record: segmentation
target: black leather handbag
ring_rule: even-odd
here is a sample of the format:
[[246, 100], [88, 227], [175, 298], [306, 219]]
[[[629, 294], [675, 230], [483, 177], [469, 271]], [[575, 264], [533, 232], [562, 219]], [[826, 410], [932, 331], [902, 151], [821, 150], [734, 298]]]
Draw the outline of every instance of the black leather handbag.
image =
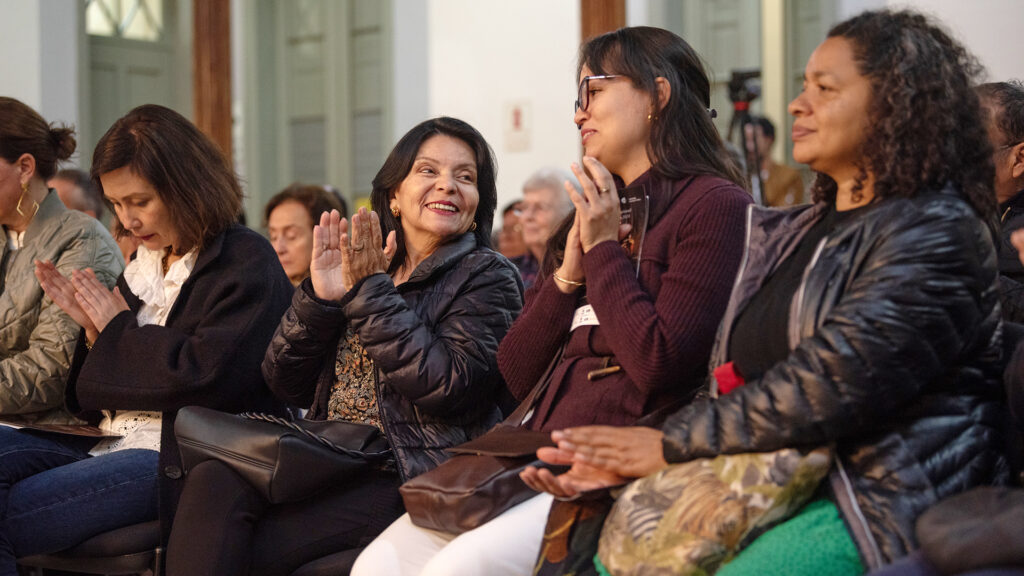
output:
[[185, 473], [201, 462], [212, 459], [225, 463], [252, 485], [270, 502], [274, 504], [301, 500], [374, 466], [384, 466], [392, 453], [385, 438], [375, 426], [341, 421], [288, 420], [265, 414], [244, 413], [237, 415], [195, 406], [180, 409], [174, 426]]

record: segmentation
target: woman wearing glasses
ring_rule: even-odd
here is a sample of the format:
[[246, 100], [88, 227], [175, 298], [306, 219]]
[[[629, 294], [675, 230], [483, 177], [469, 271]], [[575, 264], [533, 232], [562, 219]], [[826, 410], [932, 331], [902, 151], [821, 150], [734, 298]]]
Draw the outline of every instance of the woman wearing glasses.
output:
[[[582, 48], [579, 65], [580, 85], [574, 121], [580, 131], [585, 158], [571, 168], [582, 185], [582, 194], [565, 182], [576, 211], [554, 237], [561, 244], [548, 251], [539, 281], [528, 291], [525, 310], [499, 347], [499, 365], [510, 389], [522, 402], [565, 344], [552, 372], [550, 383], [524, 427], [544, 431], [589, 424], [629, 424], [654, 411], [689, 399], [703, 380], [714, 335], [741, 259], [745, 210], [750, 201], [711, 121], [708, 80], [697, 54], [685, 41], [664, 29], [626, 28], [593, 39]], [[539, 494], [480, 527], [458, 536], [420, 529], [405, 515], [390, 526], [359, 558], [352, 574], [528, 574], [539, 550], [552, 497]], [[649, 198], [648, 217], [636, 264], [621, 246], [619, 190], [644, 190]]]

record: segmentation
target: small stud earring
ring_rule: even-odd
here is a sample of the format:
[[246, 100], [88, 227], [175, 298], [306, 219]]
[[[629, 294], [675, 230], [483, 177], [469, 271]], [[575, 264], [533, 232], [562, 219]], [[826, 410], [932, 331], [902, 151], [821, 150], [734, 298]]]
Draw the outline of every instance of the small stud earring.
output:
[[400, 214], [400, 210], [399, 207], [395, 206], [390, 209], [391, 213], [395, 218], [399, 218]]

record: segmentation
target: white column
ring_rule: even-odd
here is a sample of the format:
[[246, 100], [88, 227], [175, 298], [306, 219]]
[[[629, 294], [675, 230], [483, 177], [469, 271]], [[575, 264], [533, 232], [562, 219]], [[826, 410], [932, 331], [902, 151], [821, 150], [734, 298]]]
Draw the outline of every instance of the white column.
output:
[[80, 26], [79, 0], [0, 0], [0, 52], [6, 56], [0, 60], [0, 94], [18, 99], [35, 109], [48, 121], [77, 125], [80, 117], [79, 102], [79, 42]]

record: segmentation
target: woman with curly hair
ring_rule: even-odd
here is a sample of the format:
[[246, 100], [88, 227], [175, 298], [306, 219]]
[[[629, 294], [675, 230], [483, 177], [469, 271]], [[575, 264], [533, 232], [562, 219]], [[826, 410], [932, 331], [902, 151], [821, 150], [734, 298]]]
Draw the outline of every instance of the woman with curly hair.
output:
[[[999, 449], [1002, 412], [999, 376], [1000, 337], [990, 148], [971, 81], [981, 67], [966, 50], [924, 16], [911, 12], [867, 12], [836, 25], [808, 60], [802, 91], [792, 103], [794, 158], [818, 172], [811, 205], [783, 211], [751, 208], [746, 254], [712, 356], [717, 378], [709, 382], [711, 397], [695, 401], [670, 417], [661, 429], [586, 427], [552, 433], [559, 447], [540, 451], [544, 460], [575, 465], [561, 477], [531, 469], [522, 475], [529, 484], [560, 496], [653, 473], [670, 464], [724, 454], [767, 452], [789, 447], [835, 445], [836, 456], [825, 488], [792, 518], [764, 534], [717, 573], [858, 574], [887, 564], [915, 549], [914, 522], [924, 509], [943, 497], [1000, 479], [1007, 467]], [[721, 373], [728, 372], [738, 387], [720, 396]]]

